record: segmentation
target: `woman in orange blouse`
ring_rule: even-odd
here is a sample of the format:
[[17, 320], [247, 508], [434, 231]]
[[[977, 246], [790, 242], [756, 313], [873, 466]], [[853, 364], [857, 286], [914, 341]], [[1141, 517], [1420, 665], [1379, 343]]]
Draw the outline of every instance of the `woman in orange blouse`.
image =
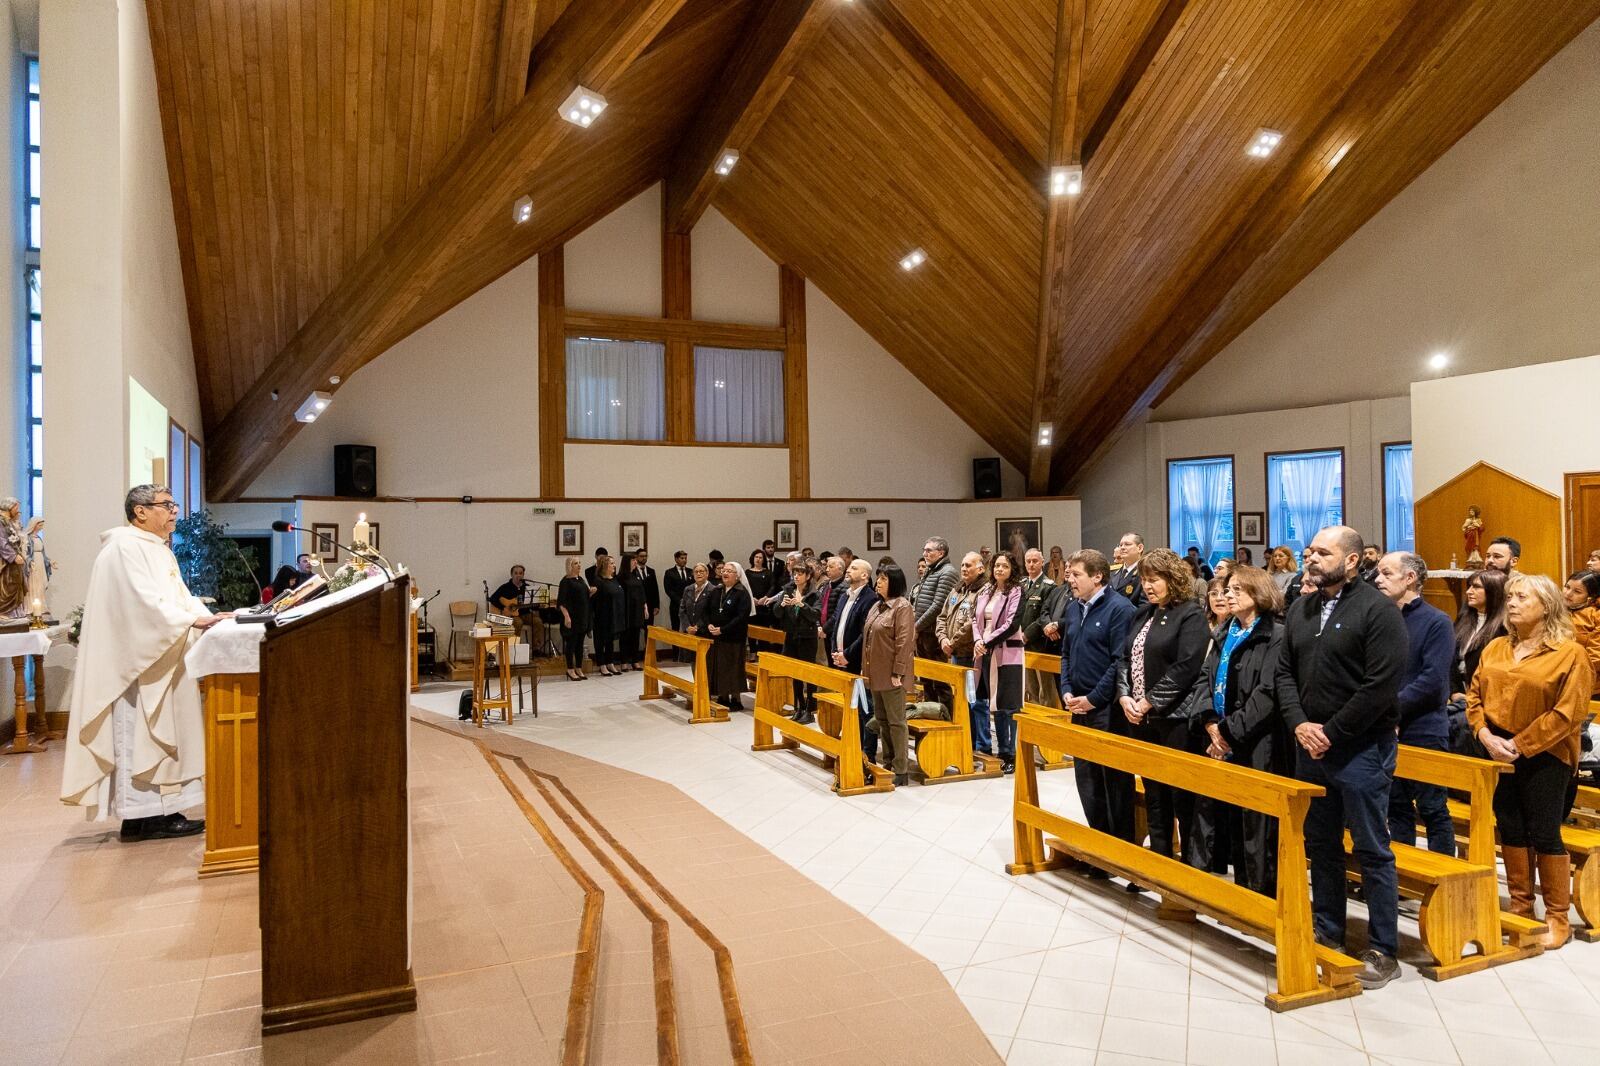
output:
[[1486, 645], [1468, 692], [1466, 713], [1472, 729], [1492, 759], [1512, 765], [1514, 772], [1500, 775], [1494, 801], [1513, 913], [1533, 916], [1534, 863], [1545, 898], [1546, 949], [1556, 950], [1569, 940], [1570, 861], [1560, 834], [1568, 787], [1578, 765], [1581, 730], [1592, 689], [1592, 671], [1585, 651], [1575, 642], [1572, 618], [1554, 581], [1542, 575], [1513, 574], [1506, 582], [1506, 635]]
[[1572, 574], [1567, 581], [1564, 592], [1565, 603], [1572, 614], [1576, 640], [1588, 653], [1591, 669], [1595, 672], [1596, 698], [1600, 698], [1600, 571], [1582, 570]]

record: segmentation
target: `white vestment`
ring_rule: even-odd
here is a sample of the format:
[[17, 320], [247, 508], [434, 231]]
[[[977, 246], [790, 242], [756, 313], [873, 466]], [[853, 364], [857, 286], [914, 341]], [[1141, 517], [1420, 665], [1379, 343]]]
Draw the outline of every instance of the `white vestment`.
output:
[[102, 533], [102, 547], [92, 566], [70, 699], [70, 714], [62, 789], [63, 803], [87, 807], [90, 819], [145, 817], [178, 811], [200, 801], [205, 751], [203, 711], [199, 689], [184, 668], [184, 654], [197, 635], [193, 623], [211, 612], [183, 583], [175, 557], [162, 538], [130, 525]]

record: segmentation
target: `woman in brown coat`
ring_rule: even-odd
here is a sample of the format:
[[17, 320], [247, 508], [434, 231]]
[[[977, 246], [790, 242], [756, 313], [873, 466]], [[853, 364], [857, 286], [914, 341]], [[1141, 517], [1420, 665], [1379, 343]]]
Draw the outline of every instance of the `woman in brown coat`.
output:
[[1579, 733], [1588, 710], [1593, 674], [1586, 654], [1573, 638], [1573, 622], [1556, 584], [1546, 576], [1515, 573], [1506, 580], [1506, 634], [1485, 646], [1467, 694], [1466, 716], [1473, 731], [1492, 759], [1512, 765], [1513, 772], [1499, 776], [1493, 804], [1502, 846], [1512, 913], [1533, 917], [1534, 865], [1544, 895], [1547, 951], [1559, 948], [1571, 937], [1568, 919], [1571, 869], [1561, 830], [1569, 782], [1577, 768], [1580, 751]]
[[906, 716], [907, 693], [913, 681], [915, 637], [914, 613], [906, 595], [907, 583], [904, 573], [898, 566], [888, 565], [878, 571], [875, 589], [881, 600], [870, 609], [863, 633], [862, 673], [870, 693], [884, 764], [893, 769], [895, 786], [903, 786], [909, 783], [909, 735]]

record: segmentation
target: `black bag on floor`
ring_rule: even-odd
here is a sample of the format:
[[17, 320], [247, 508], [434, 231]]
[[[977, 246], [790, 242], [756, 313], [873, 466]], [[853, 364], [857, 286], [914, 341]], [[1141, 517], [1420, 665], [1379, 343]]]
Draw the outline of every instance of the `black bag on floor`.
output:
[[469, 688], [461, 693], [458, 705], [458, 721], [471, 721], [472, 715], [473, 691]]

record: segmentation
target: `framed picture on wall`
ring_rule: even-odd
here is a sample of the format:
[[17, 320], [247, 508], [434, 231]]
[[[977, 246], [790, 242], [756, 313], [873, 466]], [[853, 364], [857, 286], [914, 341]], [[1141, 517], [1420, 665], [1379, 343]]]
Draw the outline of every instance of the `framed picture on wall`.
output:
[[1264, 530], [1264, 516], [1262, 512], [1237, 512], [1235, 528], [1235, 544], [1261, 544], [1265, 543]]
[[369, 545], [372, 550], [376, 552], [381, 552], [380, 522], [371, 522], [369, 525]]
[[867, 520], [867, 551], [889, 551], [891, 546], [891, 524], [889, 520]]
[[313, 551], [324, 563], [333, 563], [337, 561], [339, 528], [337, 524], [312, 523]]
[[630, 554], [643, 550], [648, 550], [647, 543], [647, 523], [640, 522], [634, 523], [625, 522], [619, 524], [619, 540], [621, 544], [621, 551], [625, 554]]
[[554, 526], [555, 532], [555, 554], [559, 556], [582, 555], [584, 551], [584, 526], [580, 520], [570, 522], [556, 522]]
[[996, 532], [996, 551], [1009, 551], [1020, 566], [1023, 562], [1028, 549], [1038, 549], [1042, 551], [1042, 520], [1038, 518], [997, 518], [995, 522]]
[[798, 536], [798, 520], [774, 520], [774, 540], [776, 551], [781, 552], [787, 552], [797, 550], [799, 545]]

